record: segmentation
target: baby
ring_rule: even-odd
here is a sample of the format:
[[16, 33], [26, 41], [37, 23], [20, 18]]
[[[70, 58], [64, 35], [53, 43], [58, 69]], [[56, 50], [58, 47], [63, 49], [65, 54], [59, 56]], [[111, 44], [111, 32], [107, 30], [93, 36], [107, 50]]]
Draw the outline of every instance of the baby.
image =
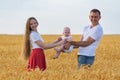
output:
[[[65, 27], [64, 26], [63, 35], [58, 38], [56, 42], [58, 42], [62, 40], [71, 41], [73, 40], [70, 32], [70, 28], [69, 27]], [[56, 52], [56, 56], [55, 54], [54, 59], [58, 58], [61, 52], [69, 53], [73, 50], [73, 46], [70, 46], [69, 49], [65, 49], [64, 46], [65, 45], [60, 45], [62, 46], [55, 47], [54, 49]]]

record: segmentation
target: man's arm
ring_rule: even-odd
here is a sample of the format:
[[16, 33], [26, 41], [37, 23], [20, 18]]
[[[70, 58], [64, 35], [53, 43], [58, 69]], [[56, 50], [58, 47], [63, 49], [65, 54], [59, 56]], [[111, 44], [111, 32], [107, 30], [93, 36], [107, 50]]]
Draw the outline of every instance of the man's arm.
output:
[[68, 42], [71, 44], [69, 45], [80, 46], [84, 47], [88, 46], [94, 42], [96, 41], [92, 38], [91, 37], [87, 37], [89, 38], [85, 41], [74, 41]]
[[[80, 41], [84, 40], [83, 39], [83, 35], [81, 35]], [[79, 46], [75, 45], [74, 44], [74, 48], [79, 48]]]
[[73, 48], [77, 48], [81, 46], [84, 47], [88, 46], [94, 42], [96, 41], [92, 38], [91, 37], [87, 37], [89, 38], [85, 41], [73, 41], [67, 42], [65, 45], [66, 50], [67, 49], [72, 45], [76, 46]]

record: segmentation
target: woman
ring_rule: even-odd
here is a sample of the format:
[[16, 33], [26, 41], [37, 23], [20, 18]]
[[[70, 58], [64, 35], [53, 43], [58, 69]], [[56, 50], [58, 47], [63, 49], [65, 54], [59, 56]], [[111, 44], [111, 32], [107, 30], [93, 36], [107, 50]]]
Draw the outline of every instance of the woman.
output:
[[[24, 55], [25, 59], [28, 59], [29, 57], [27, 69], [29, 71], [33, 70], [38, 67], [41, 71], [44, 71], [46, 68], [46, 64], [44, 52], [44, 49], [47, 49], [55, 47], [60, 45], [64, 43], [64, 41], [58, 42], [59, 43], [54, 42], [49, 44], [45, 44], [41, 36], [37, 30], [38, 24], [39, 26], [37, 19], [33, 17], [32, 17], [28, 18], [28, 19], [26, 23], [25, 37], [24, 50]], [[31, 50], [32, 47], [32, 52]]]

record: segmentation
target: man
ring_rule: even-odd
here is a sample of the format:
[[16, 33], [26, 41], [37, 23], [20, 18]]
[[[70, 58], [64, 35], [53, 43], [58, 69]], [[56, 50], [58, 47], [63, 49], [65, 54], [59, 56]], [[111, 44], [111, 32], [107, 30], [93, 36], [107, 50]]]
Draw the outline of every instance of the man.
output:
[[82, 36], [80, 41], [68, 41], [70, 42], [66, 43], [65, 48], [67, 48], [71, 45], [73, 45], [77, 47], [79, 47], [78, 54], [78, 68], [80, 68], [82, 64], [83, 65], [87, 65], [89, 67], [93, 64], [94, 60], [95, 52], [101, 38], [103, 34], [103, 30], [100, 24], [99, 25], [99, 21], [101, 18], [101, 14], [99, 10], [97, 9], [93, 9], [90, 11], [89, 18], [91, 22], [91, 25], [85, 26], [83, 32]]

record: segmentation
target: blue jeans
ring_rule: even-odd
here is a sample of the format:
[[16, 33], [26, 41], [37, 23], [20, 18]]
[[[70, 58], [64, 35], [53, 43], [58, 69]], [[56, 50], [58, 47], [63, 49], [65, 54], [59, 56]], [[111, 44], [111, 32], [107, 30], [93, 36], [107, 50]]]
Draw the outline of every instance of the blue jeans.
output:
[[92, 65], [94, 61], [94, 56], [90, 56], [78, 55], [78, 68], [79, 70], [80, 66], [84, 64], [85, 65]]

